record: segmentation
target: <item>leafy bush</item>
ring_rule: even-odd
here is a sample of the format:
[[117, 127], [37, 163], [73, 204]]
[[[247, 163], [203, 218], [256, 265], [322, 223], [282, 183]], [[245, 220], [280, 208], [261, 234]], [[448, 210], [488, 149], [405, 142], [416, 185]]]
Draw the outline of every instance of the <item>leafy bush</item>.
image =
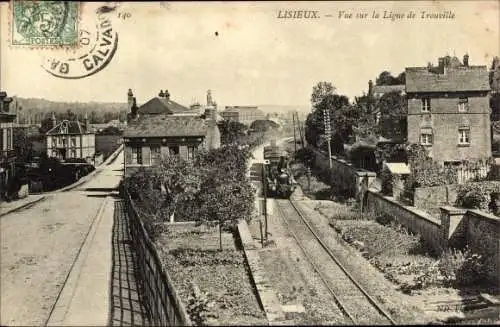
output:
[[491, 210], [492, 195], [500, 193], [500, 181], [489, 181], [485, 182], [473, 182], [460, 185], [457, 192], [457, 196], [456, 205], [466, 208], [472, 209]]
[[440, 260], [438, 264], [439, 269], [444, 278], [444, 282], [449, 285], [462, 286], [472, 285], [481, 281], [484, 280], [484, 260], [480, 255], [472, 253], [470, 249], [466, 248], [464, 251], [456, 250], [452, 250], [445, 253]]
[[410, 144], [407, 148], [408, 161], [411, 173], [408, 179], [407, 186], [409, 189], [413, 189], [417, 187], [427, 187], [451, 184], [457, 183], [457, 169], [454, 167], [444, 169], [436, 162], [429, 157], [425, 147], [419, 144]]
[[296, 160], [297, 160], [303, 163], [307, 166], [312, 166], [315, 160], [315, 154], [313, 150], [309, 148], [301, 148], [296, 152], [295, 156]]
[[386, 168], [384, 168], [380, 174], [379, 176], [381, 180], [381, 190], [382, 194], [388, 195], [392, 195], [393, 187], [393, 180], [391, 172]]
[[211, 225], [231, 225], [241, 218], [248, 219], [252, 214], [254, 202], [254, 195], [251, 185], [246, 176], [246, 163], [251, 154], [248, 148], [235, 145], [229, 145], [216, 149], [200, 152], [194, 160], [186, 161], [177, 156], [165, 156], [157, 167], [141, 168], [133, 175], [125, 179], [124, 185], [133, 199], [137, 202], [141, 217], [146, 222], [146, 227], [152, 236], [162, 232], [164, 222], [173, 217], [177, 220], [193, 220]]
[[500, 152], [500, 135], [498, 134], [496, 135], [494, 135], [492, 141], [492, 151], [499, 152]]

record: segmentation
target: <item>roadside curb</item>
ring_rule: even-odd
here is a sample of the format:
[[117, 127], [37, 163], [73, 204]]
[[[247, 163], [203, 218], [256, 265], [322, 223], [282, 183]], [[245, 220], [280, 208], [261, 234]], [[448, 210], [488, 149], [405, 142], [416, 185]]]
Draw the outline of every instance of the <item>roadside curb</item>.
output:
[[42, 197], [26, 203], [17, 207], [9, 209], [8, 210], [4, 212], [0, 212], [0, 217], [2, 217], [11, 213], [14, 212], [21, 210], [27, 207], [35, 204], [42, 201], [46, 200], [49, 197], [47, 196], [42, 196]]
[[[79, 281], [81, 273], [87, 259], [99, 226], [103, 216], [104, 211], [107, 205], [112, 201], [112, 197], [107, 196], [100, 206], [87, 234], [84, 239], [82, 244], [68, 273], [65, 281], [46, 324], [48, 326], [56, 326], [65, 325], [65, 319], [67, 318]], [[109, 301], [109, 293], [107, 298]], [[105, 311], [109, 311], [107, 307]], [[106, 318], [108, 318], [108, 314], [106, 314]]]

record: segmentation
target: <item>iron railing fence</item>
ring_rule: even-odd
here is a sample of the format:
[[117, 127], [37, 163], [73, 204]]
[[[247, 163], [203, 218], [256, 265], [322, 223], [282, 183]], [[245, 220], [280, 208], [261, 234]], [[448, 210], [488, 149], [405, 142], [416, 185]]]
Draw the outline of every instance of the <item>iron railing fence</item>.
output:
[[125, 208], [128, 215], [132, 244], [136, 253], [136, 264], [138, 268], [138, 283], [143, 293], [143, 298], [145, 302], [145, 306], [150, 318], [151, 324], [155, 326], [191, 326], [192, 323], [186, 310], [179, 296], [173, 286], [172, 281], [163, 266], [154, 244], [149, 236], [130, 196], [126, 189], [122, 187], [122, 193], [125, 200]]

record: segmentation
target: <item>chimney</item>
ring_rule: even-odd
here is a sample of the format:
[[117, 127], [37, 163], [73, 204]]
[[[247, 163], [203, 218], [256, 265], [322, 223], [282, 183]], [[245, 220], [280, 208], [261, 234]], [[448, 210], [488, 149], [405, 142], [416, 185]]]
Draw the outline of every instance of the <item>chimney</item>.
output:
[[211, 106], [212, 105], [212, 101], [211, 90], [207, 90], [207, 106]]
[[127, 95], [128, 109], [129, 113], [130, 112], [132, 107], [133, 101], [133, 94], [132, 89], [129, 88]]
[[53, 128], [55, 127], [57, 122], [56, 119], [55, 114], [56, 113], [52, 112], [51, 121], [52, 119], [52, 128]]
[[170, 94], [168, 90], [166, 88], [164, 95], [164, 96], [168, 101], [170, 98]]
[[160, 90], [159, 95], [158, 93], [158, 97], [163, 98], [165, 95], [163, 91], [164, 90]]
[[467, 67], [469, 66], [469, 55], [466, 53], [463, 58], [463, 65]]
[[137, 98], [133, 97], [132, 102], [131, 111], [133, 119], [134, 118], [137, 116], [138, 106], [137, 108], [136, 99]]
[[439, 72], [443, 74], [445, 71], [445, 59], [446, 58], [442, 57], [438, 59], [438, 64]]

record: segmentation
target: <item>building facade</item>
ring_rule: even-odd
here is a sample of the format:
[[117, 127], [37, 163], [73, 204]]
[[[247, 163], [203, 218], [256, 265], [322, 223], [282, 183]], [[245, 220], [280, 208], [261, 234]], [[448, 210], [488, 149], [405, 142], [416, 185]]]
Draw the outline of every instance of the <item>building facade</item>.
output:
[[193, 159], [199, 149], [205, 147], [205, 142], [208, 126], [202, 118], [190, 116], [157, 115], [153, 116], [144, 116], [133, 122], [128, 125], [124, 132], [124, 137], [125, 173], [128, 175], [136, 171], [140, 167], [148, 167], [157, 165], [160, 161], [161, 157], [167, 155], [177, 155], [186, 160]]
[[[162, 156], [169, 155], [178, 155], [185, 160], [192, 160], [200, 149], [211, 149], [220, 147], [220, 132], [217, 125], [217, 116], [216, 103], [212, 100], [210, 91], [207, 92], [207, 104], [202, 112], [201, 106], [184, 107], [177, 103], [172, 107], [169, 93], [166, 98], [155, 98], [138, 108], [134, 99], [130, 99], [132, 93], [130, 89], [128, 94], [130, 111], [128, 124], [123, 134], [125, 161], [125, 175], [131, 175], [141, 167], [150, 167], [158, 164]], [[159, 94], [165, 97], [164, 91]]]
[[16, 118], [16, 113], [10, 104], [14, 100], [10, 97], [7, 97], [7, 93], [2, 91], [0, 94], [0, 202], [4, 199], [7, 194], [9, 183], [15, 177], [16, 171], [15, 164], [16, 158], [13, 145], [13, 135], [14, 121]]
[[87, 117], [84, 122], [63, 120], [63, 121], [57, 124], [54, 114], [52, 117], [52, 125], [55, 126], [46, 133], [45, 143], [47, 156], [57, 158], [61, 160], [74, 159], [84, 159], [90, 162], [94, 159], [95, 153], [95, 134], [92, 132]]
[[266, 120], [266, 114], [256, 106], [226, 106], [224, 111], [221, 111], [220, 114], [225, 120], [233, 120], [249, 126], [256, 120]]
[[465, 55], [462, 63], [458, 58], [448, 56], [440, 58], [438, 66], [416, 67], [406, 68], [406, 89], [408, 105], [408, 143], [419, 143], [427, 147], [432, 158], [436, 161], [443, 164], [455, 164], [464, 160], [482, 159], [491, 157], [491, 143], [489, 101], [488, 94], [490, 89], [487, 66], [469, 66], [469, 56]]

